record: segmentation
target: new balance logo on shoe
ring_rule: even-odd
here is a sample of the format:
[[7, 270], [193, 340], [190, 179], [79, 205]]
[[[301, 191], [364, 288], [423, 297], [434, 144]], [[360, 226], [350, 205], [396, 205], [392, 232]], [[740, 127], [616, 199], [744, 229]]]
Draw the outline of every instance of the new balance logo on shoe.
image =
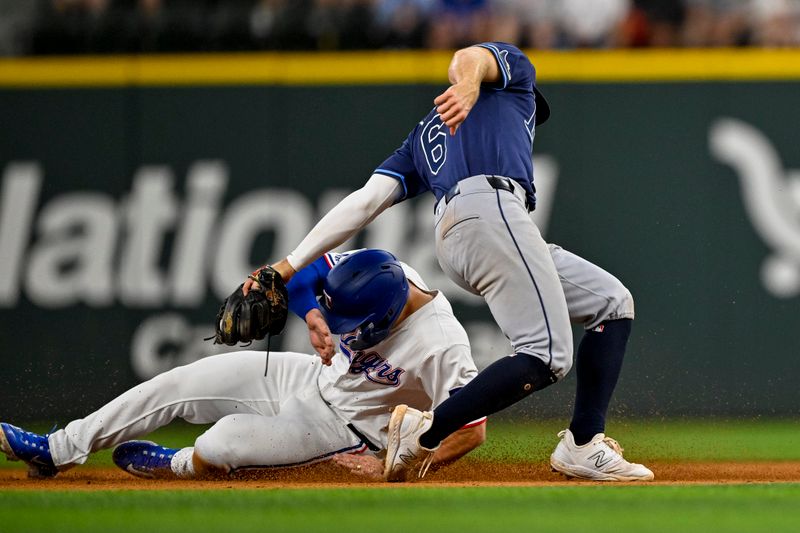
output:
[[402, 452], [399, 456], [399, 460], [403, 463], [407, 465], [412, 465], [415, 460], [417, 459], [417, 455], [412, 452], [413, 453], [406, 454], [402, 454]]
[[613, 457], [605, 458], [605, 450], [601, 450], [588, 457], [589, 460], [594, 460], [595, 466], [599, 469], [603, 467], [613, 460]]

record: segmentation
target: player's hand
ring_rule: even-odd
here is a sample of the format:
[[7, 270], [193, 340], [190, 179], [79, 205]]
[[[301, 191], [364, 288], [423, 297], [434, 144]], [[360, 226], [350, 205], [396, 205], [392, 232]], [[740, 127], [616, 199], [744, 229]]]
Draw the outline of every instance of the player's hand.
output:
[[476, 84], [469, 81], [463, 81], [450, 86], [446, 91], [434, 99], [437, 111], [443, 123], [448, 126], [451, 135], [455, 135], [455, 132], [467, 117], [478, 98], [480, 90], [480, 84]]
[[331, 366], [334, 353], [334, 345], [331, 333], [327, 324], [322, 314], [319, 309], [313, 308], [305, 316], [306, 323], [309, 331], [309, 338], [312, 345], [320, 356], [323, 364], [327, 366]]
[[[284, 284], [287, 284], [291, 278], [296, 272], [286, 258], [271, 266], [280, 274]], [[244, 282], [242, 289], [244, 296], [246, 296], [253, 286], [258, 284], [253, 278], [258, 278], [258, 272], [265, 267], [260, 267], [253, 272]]]
[[355, 475], [362, 476], [372, 480], [378, 481], [383, 479], [383, 471], [384, 467], [383, 462], [373, 456], [365, 455], [337, 454], [332, 457], [332, 461], [336, 464], [348, 470]]

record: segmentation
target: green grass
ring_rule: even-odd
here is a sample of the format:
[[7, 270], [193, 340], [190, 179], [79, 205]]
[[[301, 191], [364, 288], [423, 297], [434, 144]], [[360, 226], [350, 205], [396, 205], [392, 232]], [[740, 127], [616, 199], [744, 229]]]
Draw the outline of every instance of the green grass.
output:
[[[638, 461], [657, 460], [710, 461], [800, 460], [800, 421], [780, 420], [668, 420], [664, 421], [646, 420], [611, 424], [606, 431], [623, 445], [627, 456]], [[530, 462], [543, 461], [548, 457], [558, 440], [555, 434], [568, 425], [566, 421], [552, 420], [520, 423], [489, 421], [487, 442], [469, 456], [477, 459]], [[190, 445], [206, 427], [179, 423], [161, 429], [146, 437], [166, 446], [179, 447]], [[87, 466], [112, 466], [110, 451], [102, 451], [92, 456]], [[20, 468], [19, 463], [10, 463], [0, 459], [0, 468]], [[35, 424], [29, 429], [47, 431], [48, 427]]]
[[0, 492], [0, 531], [160, 532], [238, 531], [279, 532], [307, 531], [324, 532], [423, 532], [513, 531], [670, 532], [731, 532], [768, 531], [772, 533], [796, 531], [800, 520], [800, 485], [750, 485], [742, 486], [697, 486], [681, 487], [651, 486], [499, 488], [384, 488], [372, 489], [154, 492], [136, 491], [62, 492]]
[[[617, 439], [626, 451], [626, 457], [639, 460], [722, 461], [800, 460], [800, 420], [696, 420], [659, 420], [630, 421], [609, 424], [607, 434]], [[566, 422], [547, 421], [531, 423], [489, 423], [487, 443], [473, 454], [476, 458], [518, 461], [538, 461], [548, 457], [557, 441], [556, 433], [567, 426]]]
[[[352, 533], [362, 531], [436, 533], [481, 531], [654, 532], [787, 532], [800, 530], [800, 484], [771, 484], [668, 486], [584, 485], [549, 487], [493, 487], [441, 488], [418, 486], [329, 489], [198, 490], [192, 491], [28, 491], [0, 490], [0, 532], [162, 532], [242, 531], [277, 532], [307, 531]], [[626, 456], [639, 460], [800, 460], [800, 421], [649, 420], [615, 423], [607, 431], [627, 448]], [[518, 424], [494, 420], [489, 425], [489, 441], [473, 455], [484, 460], [545, 461], [557, 441], [555, 434], [566, 425], [563, 420]], [[158, 431], [149, 437], [168, 446], [187, 446], [205, 428], [178, 423]], [[109, 451], [94, 455], [88, 466], [111, 466]], [[0, 465], [20, 468], [19, 464], [0, 461]]]

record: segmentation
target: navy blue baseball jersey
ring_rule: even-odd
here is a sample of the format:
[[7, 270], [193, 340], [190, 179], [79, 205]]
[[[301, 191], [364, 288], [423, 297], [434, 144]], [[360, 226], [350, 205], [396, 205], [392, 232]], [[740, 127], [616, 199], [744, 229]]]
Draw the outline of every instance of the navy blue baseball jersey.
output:
[[[455, 184], [465, 178], [480, 174], [507, 176], [517, 181], [526, 189], [530, 207], [535, 205], [533, 178], [532, 150], [536, 124], [544, 121], [550, 110], [535, 88], [535, 69], [527, 57], [517, 48], [508, 44], [495, 42], [477, 45], [492, 52], [498, 64], [502, 80], [493, 84], [482, 84], [477, 102], [453, 137], [434, 108], [418, 124], [399, 148], [376, 169], [375, 173], [386, 175], [399, 180], [405, 189], [401, 200], [413, 197], [425, 191], [432, 191], [438, 201]], [[537, 101], [541, 115], [537, 118]]]

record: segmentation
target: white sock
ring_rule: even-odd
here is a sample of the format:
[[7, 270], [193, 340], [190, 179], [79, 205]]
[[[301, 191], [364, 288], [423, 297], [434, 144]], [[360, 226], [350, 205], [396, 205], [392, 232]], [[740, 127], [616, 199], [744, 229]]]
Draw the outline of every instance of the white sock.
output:
[[194, 447], [187, 447], [179, 450], [173, 457], [170, 464], [172, 470], [178, 478], [195, 478], [195, 472], [192, 459], [194, 451]]

